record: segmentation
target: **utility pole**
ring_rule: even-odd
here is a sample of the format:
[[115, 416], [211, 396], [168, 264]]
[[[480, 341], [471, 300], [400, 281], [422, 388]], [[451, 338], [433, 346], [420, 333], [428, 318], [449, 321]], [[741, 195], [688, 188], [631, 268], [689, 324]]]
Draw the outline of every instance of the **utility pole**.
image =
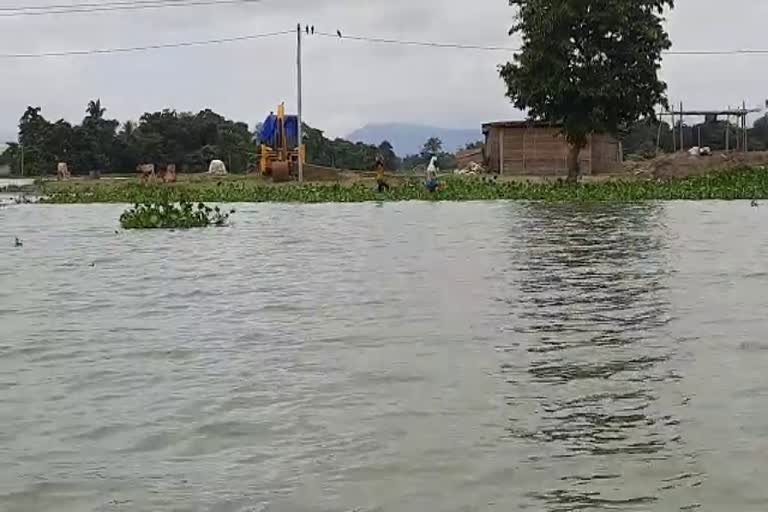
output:
[[25, 164], [24, 145], [20, 144], [21, 155], [20, 162], [20, 166], [21, 176], [24, 177], [25, 175]]
[[302, 102], [302, 27], [300, 23], [297, 26], [297, 101], [298, 113], [297, 117], [298, 125], [298, 179], [301, 184], [303, 181], [303, 157], [302, 159], [303, 149]]

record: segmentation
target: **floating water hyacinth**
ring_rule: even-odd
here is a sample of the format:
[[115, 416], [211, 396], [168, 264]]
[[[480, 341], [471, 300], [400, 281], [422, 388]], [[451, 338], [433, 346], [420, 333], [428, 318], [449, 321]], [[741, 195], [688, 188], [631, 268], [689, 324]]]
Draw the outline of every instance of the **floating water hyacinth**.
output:
[[177, 204], [173, 203], [148, 203], [136, 204], [124, 212], [120, 218], [121, 226], [125, 229], [180, 229], [213, 226], [224, 226], [228, 221], [230, 215], [236, 211], [224, 212], [217, 206], [212, 208], [200, 202], [195, 207], [191, 202], [181, 201]]

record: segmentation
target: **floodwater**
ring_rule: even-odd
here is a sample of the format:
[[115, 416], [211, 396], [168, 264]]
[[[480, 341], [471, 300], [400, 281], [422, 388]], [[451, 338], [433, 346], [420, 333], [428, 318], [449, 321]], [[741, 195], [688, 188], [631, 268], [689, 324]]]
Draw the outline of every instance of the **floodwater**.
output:
[[[0, 511], [520, 511], [760, 511], [768, 509], [768, 340], [768, 208], [750, 208], [748, 203], [680, 203], [582, 207], [502, 202], [454, 204], [240, 205], [232, 227], [181, 232], [115, 232], [121, 206], [8, 206], [0, 211]], [[25, 246], [12, 247], [16, 235]]]

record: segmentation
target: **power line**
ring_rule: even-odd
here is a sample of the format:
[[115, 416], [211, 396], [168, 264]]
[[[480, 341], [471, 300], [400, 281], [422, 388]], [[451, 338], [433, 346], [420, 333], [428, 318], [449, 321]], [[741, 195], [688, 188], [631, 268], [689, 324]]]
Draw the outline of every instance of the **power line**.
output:
[[289, 34], [293, 34], [294, 30], [285, 30], [276, 32], [246, 35], [226, 38], [204, 40], [150, 45], [144, 46], [97, 49], [36, 53], [4, 54], [0, 54], [0, 59], [28, 59], [54, 57], [77, 56], [103, 54], [126, 53], [137, 52], [160, 49], [177, 48], [221, 44], [234, 42], [268, 38]]
[[666, 55], [689, 56], [717, 56], [740, 55], [768, 55], [768, 49], [738, 49], [734, 50], [681, 50], [677, 51], [673, 50], [665, 51], [662, 53]]
[[38, 16], [118, 11], [130, 11], [148, 9], [155, 9], [171, 7], [190, 7], [256, 3], [260, 0], [140, 0], [136, 1], [117, 1], [98, 4], [90, 3], [50, 6], [34, 6], [11, 8], [4, 7], [0, 9], [0, 18], [7, 17]]
[[43, 10], [61, 9], [87, 7], [101, 7], [121, 5], [135, 5], [161, 2], [183, 2], [189, 0], [111, 0], [105, 2], [89, 3], [85, 2], [81, 3], [55, 4], [19, 6], [6, 7], [0, 7], [0, 11], [10, 11]]
[[[162, 49], [201, 46], [250, 40], [292, 34], [294, 30], [288, 30], [259, 34], [255, 34], [225, 38], [130, 47], [126, 47], [35, 53], [0, 54], [0, 59], [24, 59], [102, 54], [125, 53]], [[451, 43], [383, 38], [348, 35], [343, 35], [341, 39], [362, 42], [381, 44], [428, 47], [442, 49], [459, 49], [463, 50], [519, 52], [520, 48], [471, 44]], [[664, 52], [665, 55], [680, 56], [726, 56], [749, 55], [768, 55], [768, 49], [738, 49], [736, 50], [672, 50]], [[316, 31], [315, 35], [338, 39], [339, 35]], [[214, 2], [209, 0], [208, 3], [222, 3], [226, 1], [235, 2], [244, 0], [219, 0]], [[187, 0], [163, 0], [174, 1], [180, 4]], [[147, 3], [155, 0], [143, 0]]]
[[[492, 51], [518, 52], [522, 49], [518, 47], [494, 46], [471, 44], [450, 43], [410, 40], [406, 40], [372, 37], [349, 35], [343, 35], [340, 39], [363, 42], [407, 46], [413, 46], [428, 47], [448, 49], [464, 49], [469, 50]], [[740, 55], [768, 55], [768, 49], [737, 49], [735, 50], [670, 50], [662, 52], [664, 55], [679, 56], [717, 56]], [[330, 38], [339, 39], [338, 33], [335, 34], [323, 32], [316, 32], [317, 35]]]
[[[492, 51], [519, 51], [519, 48], [515, 48], [498, 46], [489, 46], [465, 44], [453, 43], [445, 43], [421, 41], [392, 39], [385, 38], [343, 35], [341, 39], [347, 40], [386, 44], [442, 48], [461, 49]], [[339, 38], [338, 34], [334, 34], [322, 32], [317, 32], [316, 34], [324, 37]]]

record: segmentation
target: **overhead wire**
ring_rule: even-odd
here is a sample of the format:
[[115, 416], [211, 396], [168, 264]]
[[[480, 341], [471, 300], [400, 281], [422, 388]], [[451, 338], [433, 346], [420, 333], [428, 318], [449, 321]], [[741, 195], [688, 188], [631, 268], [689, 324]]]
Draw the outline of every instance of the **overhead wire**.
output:
[[93, 13], [117, 11], [130, 11], [176, 7], [214, 6], [225, 5], [257, 3], [261, 0], [136, 0], [132, 1], [115, 1], [98, 4], [94, 3], [62, 4], [50, 6], [4, 7], [0, 8], [0, 18], [31, 16], [42, 16], [83, 13]]
[[[500, 46], [490, 46], [467, 44], [434, 42], [410, 40], [390, 39], [386, 38], [349, 35], [343, 35], [340, 39], [347, 40], [395, 45], [443, 48], [494, 51], [517, 51], [520, 49]], [[316, 35], [339, 39], [338, 33], [333, 34], [324, 32], [316, 32]]]
[[291, 34], [296, 32], [293, 30], [280, 31], [223, 38], [170, 43], [165, 43], [142, 46], [110, 48], [83, 50], [59, 51], [55, 52], [33, 53], [0, 54], [0, 59], [21, 59], [74, 56], [137, 52], [162, 49], [188, 47], [221, 44], [243, 41], [268, 38]]
[[[148, 45], [144, 46], [59, 51], [36, 53], [0, 53], [0, 59], [23, 59], [88, 55], [136, 52], [163, 49], [210, 45], [265, 38], [291, 34], [295, 33], [295, 29], [271, 32], [197, 41], [190, 41]], [[330, 38], [379, 44], [425, 47], [444, 49], [453, 49], [497, 52], [501, 51], [516, 53], [522, 49], [515, 47], [442, 42], [348, 35], [342, 35], [340, 39], [338, 33], [315, 32], [313, 35]], [[679, 56], [725, 56], [748, 55], [768, 55], [768, 49], [736, 49], [734, 50], [672, 50], [664, 51], [662, 55]], [[238, 2], [250, 2], [259, 0], [203, 0], [209, 3]], [[170, 0], [181, 5], [185, 0]], [[146, 3], [153, 0], [142, 0]]]
[[47, 10], [86, 7], [101, 7], [123, 5], [133, 5], [148, 4], [160, 2], [184, 2], [190, 0], [111, 0], [103, 2], [81, 2], [62, 4], [46, 4], [11, 6], [0, 6], [0, 11]]
[[[452, 43], [446, 43], [427, 41], [394, 39], [386, 38], [349, 35], [343, 34], [340, 39], [338, 33], [317, 32], [315, 34], [323, 37], [363, 42], [407, 46], [431, 47], [435, 48], [458, 49], [489, 51], [496, 51], [519, 52], [522, 48], [516, 47]], [[736, 49], [732, 50], [669, 50], [662, 52], [665, 55], [696, 56], [753, 55], [768, 55], [768, 49]]]

